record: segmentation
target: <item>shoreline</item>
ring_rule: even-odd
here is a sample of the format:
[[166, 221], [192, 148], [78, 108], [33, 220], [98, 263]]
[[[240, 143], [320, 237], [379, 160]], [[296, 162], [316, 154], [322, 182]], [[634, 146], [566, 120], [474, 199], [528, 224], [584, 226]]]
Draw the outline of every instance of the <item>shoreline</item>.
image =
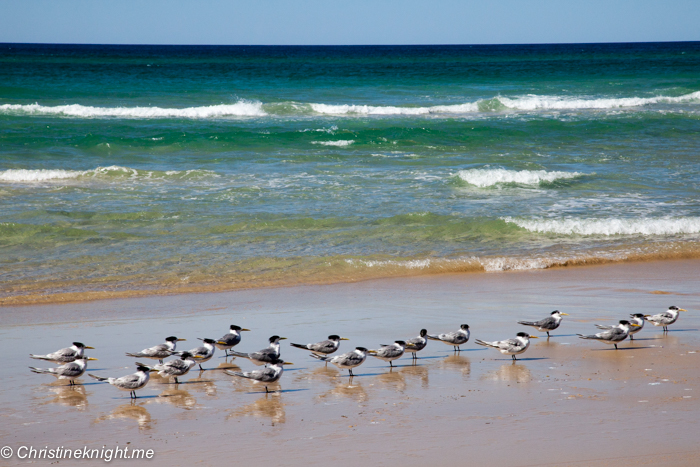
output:
[[519, 269], [515, 268], [496, 271], [485, 270], [484, 266], [480, 269], [450, 270], [431, 269], [427, 268], [406, 269], [404, 273], [388, 275], [379, 273], [356, 278], [300, 281], [291, 283], [287, 281], [262, 281], [257, 284], [245, 283], [241, 285], [229, 284], [199, 285], [183, 286], [141, 290], [103, 290], [83, 292], [67, 292], [45, 293], [39, 292], [23, 295], [13, 295], [0, 297], [0, 309], [7, 307], [89, 302], [104, 300], [170, 296], [198, 294], [223, 293], [248, 290], [258, 290], [312, 286], [325, 286], [387, 280], [421, 277], [485, 274], [507, 274], [549, 270], [567, 270], [571, 268], [602, 267], [625, 264], [683, 261], [691, 261], [700, 259], [700, 253], [691, 255], [685, 252], [676, 255], [670, 254], [655, 255], [639, 259], [631, 258], [616, 259], [606, 258], [591, 258], [581, 261], [571, 259], [564, 262], [537, 268]]

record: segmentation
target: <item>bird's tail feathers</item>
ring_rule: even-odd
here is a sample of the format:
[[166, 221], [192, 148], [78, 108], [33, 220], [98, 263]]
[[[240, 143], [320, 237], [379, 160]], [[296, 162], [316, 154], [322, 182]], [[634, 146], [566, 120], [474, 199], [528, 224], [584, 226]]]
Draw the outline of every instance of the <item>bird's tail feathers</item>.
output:
[[108, 381], [109, 379], [110, 378], [104, 377], [102, 377], [91, 374], [89, 374], [87, 375], [99, 381]]
[[307, 346], [305, 345], [298, 344], [294, 343], [291, 343], [290, 345], [297, 348], [308, 350]]
[[50, 374], [51, 372], [50, 370], [46, 369], [42, 369], [33, 367], [29, 367], [30, 370], [35, 373], [42, 374]]
[[525, 321], [518, 321], [518, 324], [530, 326], [535, 326], [536, 324], [535, 322]]
[[233, 351], [229, 351], [229, 356], [233, 356], [247, 358], [250, 356], [246, 353], [239, 352]]
[[50, 361], [52, 360], [45, 355], [38, 355], [30, 354], [30, 358], [34, 359], [38, 359], [43, 360]]
[[577, 334], [578, 337], [584, 339], [597, 339], [597, 336], [595, 335], [585, 335]]
[[125, 355], [129, 357], [139, 358], [140, 357], [145, 356], [141, 353], [128, 353], [128, 351]]
[[236, 376], [241, 377], [248, 378], [244, 373], [240, 372], [233, 371], [229, 370], [224, 370], [224, 373], [231, 376]]
[[497, 347], [493, 345], [493, 344], [479, 339], [475, 339], [475, 343], [479, 345], [490, 347], [497, 348]]
[[430, 334], [426, 335], [426, 338], [433, 340], [438, 340], [438, 341], [440, 340], [438, 336], [436, 335], [428, 335]]

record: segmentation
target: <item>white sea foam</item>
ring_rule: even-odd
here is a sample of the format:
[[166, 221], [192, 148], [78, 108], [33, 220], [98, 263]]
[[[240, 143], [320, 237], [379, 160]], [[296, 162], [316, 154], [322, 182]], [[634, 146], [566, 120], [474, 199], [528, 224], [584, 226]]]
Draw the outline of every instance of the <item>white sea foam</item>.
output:
[[151, 171], [139, 171], [132, 168], [117, 166], [106, 166], [84, 171], [55, 169], [38, 169], [34, 170], [24, 169], [11, 169], [0, 172], [0, 182], [11, 183], [47, 182], [72, 179], [77, 179], [81, 177], [122, 176], [131, 178], [150, 179], [158, 178], [158, 175], [163, 176], [173, 176], [178, 177], [196, 175], [217, 176], [213, 172], [201, 170], [173, 171], [162, 172], [158, 174]]
[[317, 113], [333, 115], [415, 115], [442, 114], [458, 114], [478, 111], [478, 103], [464, 103], [466, 104], [433, 106], [429, 107], [408, 107], [386, 106], [352, 105], [310, 104], [312, 110]]
[[587, 99], [571, 97], [529, 95], [515, 98], [497, 97], [498, 101], [506, 107], [511, 109], [528, 111], [539, 110], [570, 110], [603, 109], [610, 109], [630, 107], [639, 107], [647, 105], [668, 103], [669, 104], [700, 101], [700, 90], [692, 93], [675, 97], [659, 96], [644, 98], [639, 97], [617, 98], [595, 98]]
[[532, 171], [528, 170], [515, 171], [498, 168], [499, 169], [476, 169], [460, 170], [456, 175], [462, 180], [472, 185], [483, 188], [506, 183], [515, 183], [525, 185], [537, 185], [542, 182], [551, 182], [562, 179], [570, 179], [578, 177], [584, 174], [577, 172], [568, 172], [554, 171], [550, 172], [543, 170]]
[[138, 119], [145, 118], [176, 118], [199, 119], [229, 117], [264, 116], [268, 114], [262, 109], [262, 103], [258, 102], [240, 101], [234, 104], [226, 105], [217, 105], [183, 108], [137, 107], [95, 107], [76, 104], [56, 106], [46, 106], [38, 104], [23, 105], [9, 104], [0, 105], [0, 114], [6, 114], [15, 113], [35, 115], [50, 115], [76, 117], [84, 118], [103, 117], [130, 118]]
[[346, 147], [354, 143], [356, 141], [352, 140], [340, 140], [336, 141], [315, 141], [311, 143], [313, 144], [317, 144], [327, 146]]
[[700, 233], [700, 218], [696, 217], [680, 218], [661, 218], [653, 219], [649, 218], [635, 219], [576, 219], [526, 220], [504, 217], [503, 220], [533, 232], [562, 234], [567, 235], [602, 235], [606, 236], [619, 235], [642, 235], [646, 236], [665, 235], [692, 234]]

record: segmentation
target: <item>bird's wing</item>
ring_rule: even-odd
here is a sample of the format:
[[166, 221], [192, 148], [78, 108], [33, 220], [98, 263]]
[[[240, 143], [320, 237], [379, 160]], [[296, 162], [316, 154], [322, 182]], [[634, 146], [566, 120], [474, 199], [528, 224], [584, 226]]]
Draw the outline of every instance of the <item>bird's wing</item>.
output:
[[68, 363], [57, 368], [56, 367], [55, 373], [62, 376], [71, 377], [80, 376], [84, 372], [84, 368], [77, 364], [73, 363]]
[[139, 388], [141, 381], [140, 377], [136, 374], [128, 375], [114, 379], [114, 384], [126, 388]]
[[322, 353], [330, 353], [334, 352], [337, 348], [335, 342], [327, 340], [313, 344], [309, 344], [307, 347], [309, 350]]

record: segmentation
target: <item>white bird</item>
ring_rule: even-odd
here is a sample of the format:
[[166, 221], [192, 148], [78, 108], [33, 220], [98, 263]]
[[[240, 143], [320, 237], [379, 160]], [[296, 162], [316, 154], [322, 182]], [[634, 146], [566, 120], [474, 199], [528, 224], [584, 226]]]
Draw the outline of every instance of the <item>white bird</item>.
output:
[[266, 365], [280, 358], [280, 345], [279, 341], [287, 338], [274, 335], [269, 338], [269, 345], [267, 348], [257, 351], [258, 352], [246, 353], [232, 351], [229, 355], [248, 359], [257, 366]]
[[382, 345], [381, 349], [375, 350], [368, 350], [367, 353], [372, 356], [381, 360], [389, 362], [391, 367], [393, 367], [393, 360], [400, 358], [404, 354], [406, 345], [405, 341], [397, 340], [393, 344], [387, 345]]
[[427, 343], [427, 329], [421, 329], [418, 337], [413, 338], [406, 340], [405, 351], [411, 353], [413, 359], [417, 359], [416, 353], [422, 350], [426, 347]]
[[180, 354], [180, 358], [169, 361], [165, 363], [154, 365], [156, 366], [151, 367], [152, 371], [158, 371], [159, 376], [168, 377], [174, 377], [175, 384], [179, 383], [178, 378], [179, 376], [183, 376], [187, 374], [193, 366], [197, 364], [193, 357], [190, 353], [185, 351]]
[[320, 355], [327, 355], [331, 354], [335, 352], [339, 349], [340, 341], [349, 339], [341, 337], [337, 335], [329, 335], [327, 340], [315, 343], [305, 344], [307, 345], [301, 344], [291, 343], [290, 345], [294, 347], [311, 351], [313, 353]]
[[216, 341], [216, 347], [220, 350], [224, 350], [227, 357], [229, 355], [228, 351], [241, 342], [241, 336], [240, 332], [245, 331], [251, 331], [248, 329], [242, 328], [236, 325], [230, 325], [230, 329], [228, 333]]
[[368, 349], [361, 347], [356, 347], [356, 349], [350, 352], [336, 356], [322, 356], [315, 354], [311, 354], [311, 356], [322, 361], [333, 364], [340, 369], [349, 369], [349, 376], [353, 376], [352, 369], [362, 364], [366, 360]]
[[507, 355], [511, 355], [513, 361], [517, 360], [516, 355], [524, 353], [528, 349], [531, 338], [539, 338], [524, 332], [518, 332], [515, 338], [498, 341], [488, 342], [477, 339], [475, 341], [476, 344], [497, 349], [503, 354]]
[[538, 321], [519, 321], [518, 324], [535, 327], [538, 331], [547, 333], [548, 339], [550, 336], [549, 331], [552, 331], [558, 328], [562, 320], [562, 316], [568, 316], [568, 314], [556, 310], [551, 313], [549, 317], [543, 319]]
[[[213, 357], [215, 350], [215, 341], [207, 338], [204, 339], [198, 338], [203, 341], [203, 345], [199, 347], [186, 351], [198, 362], [200, 370], [204, 370], [201, 366], [201, 364], [209, 360]], [[178, 352], [179, 356], [184, 352]]]
[[668, 326], [676, 322], [679, 316], [679, 311], [687, 312], [687, 310], [680, 308], [676, 306], [670, 306], [667, 311], [654, 315], [645, 315], [645, 319], [650, 322], [655, 326], [663, 326], [663, 331], [668, 333]]
[[229, 370], [224, 370], [225, 374], [249, 379], [266, 384], [265, 385], [266, 393], [270, 392], [267, 385], [276, 382], [281, 378], [283, 371], [283, 365], [288, 365], [293, 364], [279, 359], [271, 361], [267, 367], [259, 370], [240, 372], [236, 372]]
[[163, 359], [172, 355], [176, 350], [177, 342], [187, 340], [172, 336], [166, 338], [164, 343], [148, 348], [142, 350], [142, 351], [134, 353], [126, 353], [126, 356], [138, 358], [146, 358], [158, 360], [162, 365]]
[[66, 363], [56, 368], [44, 369], [29, 367], [32, 372], [39, 374], [49, 374], [56, 377], [59, 379], [68, 379], [70, 387], [76, 384], [73, 381], [83, 375], [87, 367], [87, 361], [92, 360], [94, 361], [98, 359], [84, 356], [78, 356], [74, 361]]
[[150, 373], [151, 369], [148, 367], [143, 365], [137, 364], [137, 372], [133, 374], [128, 375], [117, 378], [109, 377], [102, 377], [91, 374], [89, 376], [99, 381], [108, 383], [123, 391], [129, 391], [130, 397], [134, 399], [137, 397], [135, 391], [144, 387], [148, 382], [150, 378]]
[[586, 335], [576, 334], [583, 339], [594, 339], [609, 344], [614, 344], [615, 348], [618, 349], [617, 344], [627, 338], [631, 327], [637, 327], [640, 325], [632, 324], [626, 320], [621, 320], [618, 325], [614, 326], [607, 330], [593, 335]]
[[462, 324], [457, 332], [452, 332], [435, 335], [428, 335], [426, 336], [428, 339], [440, 341], [446, 344], [454, 347], [455, 351], [461, 351], [460, 346], [466, 343], [469, 339], [470, 335], [469, 326], [466, 324]]
[[59, 363], [67, 363], [75, 361], [78, 358], [84, 356], [84, 349], [94, 349], [94, 347], [86, 346], [80, 342], [73, 342], [71, 346], [46, 355], [36, 355], [30, 354], [30, 357], [34, 359], [39, 359]]
[[[630, 323], [638, 325], [638, 327], [633, 326], [630, 328], [629, 335], [630, 340], [633, 340], [633, 335], [641, 331], [643, 327], [645, 322], [644, 315], [640, 313], [630, 314]], [[599, 329], [603, 330], [607, 330], [611, 329], [617, 326], [604, 325], [600, 325], [596, 324], [595, 326]]]

